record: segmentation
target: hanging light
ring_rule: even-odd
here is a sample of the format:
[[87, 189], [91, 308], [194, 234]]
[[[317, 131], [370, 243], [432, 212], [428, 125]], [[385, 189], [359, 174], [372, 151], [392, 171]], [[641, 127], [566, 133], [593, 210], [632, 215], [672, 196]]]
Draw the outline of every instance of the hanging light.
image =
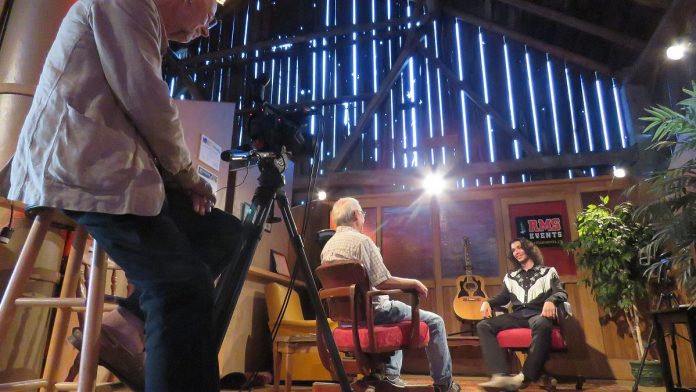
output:
[[684, 43], [676, 43], [666, 48], [666, 54], [667, 58], [674, 61], [681, 60], [685, 56], [687, 49], [687, 45]]
[[439, 195], [444, 191], [445, 187], [445, 181], [442, 175], [437, 173], [430, 173], [423, 179], [422, 186], [426, 193], [430, 195]]
[[626, 169], [622, 167], [616, 167], [616, 165], [613, 169], [613, 176], [617, 178], [622, 178], [626, 177], [627, 173]]

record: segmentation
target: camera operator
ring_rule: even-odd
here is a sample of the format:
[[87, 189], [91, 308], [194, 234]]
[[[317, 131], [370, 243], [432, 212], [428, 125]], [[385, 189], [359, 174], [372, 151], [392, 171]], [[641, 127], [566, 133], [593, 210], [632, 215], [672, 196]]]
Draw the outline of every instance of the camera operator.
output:
[[[139, 289], [117, 312], [106, 317], [103, 337], [117, 340], [134, 334], [127, 328], [138, 329], [138, 319], [144, 317], [146, 358], [145, 391], [217, 391], [219, 378], [213, 318], [213, 279], [238, 246], [240, 221], [213, 209], [215, 197], [210, 187], [196, 175], [184, 140], [182, 127], [161, 75], [162, 55], [167, 51], [167, 40], [186, 42], [208, 34], [208, 30], [215, 22], [216, 0], [77, 0], [62, 23], [44, 66], [32, 105], [21, 132], [17, 150], [12, 164], [10, 198], [32, 205], [59, 208], [83, 226], [105, 249], [111, 258], [125, 270], [127, 279]], [[132, 349], [138, 342], [124, 344]]]

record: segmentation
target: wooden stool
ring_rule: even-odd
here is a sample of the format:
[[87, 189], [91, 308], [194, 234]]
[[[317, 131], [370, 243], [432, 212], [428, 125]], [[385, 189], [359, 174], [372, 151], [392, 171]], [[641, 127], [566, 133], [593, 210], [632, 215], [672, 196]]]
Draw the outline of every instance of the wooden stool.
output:
[[[15, 391], [36, 389], [41, 387], [52, 391], [57, 380], [56, 371], [69, 324], [70, 310], [76, 307], [86, 307], [86, 313], [81, 352], [80, 375], [77, 390], [81, 392], [90, 392], [95, 390], [99, 348], [98, 342], [104, 305], [107, 264], [106, 254], [96, 241], [94, 243], [87, 298], [71, 298], [76, 291], [79, 278], [79, 271], [87, 237], [85, 229], [57, 210], [50, 208], [33, 208], [26, 213], [35, 215], [29, 234], [18, 259], [0, 305], [0, 342], [4, 339], [10, 328], [12, 320], [18, 306], [46, 306], [58, 308], [43, 376], [39, 379], [0, 384], [0, 390], [10, 390]], [[25, 286], [31, 275], [40, 249], [49, 228], [53, 223], [66, 228], [75, 228], [76, 232], [72, 243], [59, 298], [20, 298]]]
[[273, 388], [274, 392], [279, 392], [281, 361], [285, 360], [286, 367], [285, 388], [285, 392], [291, 392], [292, 382], [292, 363], [291, 358], [294, 353], [307, 353], [313, 348], [317, 346], [317, 336], [314, 334], [308, 334], [304, 335], [278, 336], [274, 343], [274, 386]]

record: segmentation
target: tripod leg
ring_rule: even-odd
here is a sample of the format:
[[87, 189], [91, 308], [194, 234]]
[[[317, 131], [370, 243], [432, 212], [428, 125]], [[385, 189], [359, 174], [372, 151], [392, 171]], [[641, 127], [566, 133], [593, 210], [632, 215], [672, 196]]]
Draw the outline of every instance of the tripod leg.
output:
[[297, 262], [302, 270], [306, 279], [307, 291], [316, 315], [317, 323], [326, 343], [332, 361], [340, 382], [342, 391], [347, 392], [351, 391], [347, 376], [341, 361], [337, 347], [334, 340], [322, 305], [319, 297], [318, 292], [303, 244], [302, 238], [298, 232], [293, 218], [291, 214], [290, 207], [286, 195], [282, 189], [278, 191], [276, 199], [280, 208], [287, 229], [292, 241], [294, 249], [298, 257]]
[[640, 366], [638, 372], [635, 377], [634, 386], [633, 384], [632, 392], [638, 392], [638, 384], [641, 377], [649, 349], [653, 342], [655, 330], [654, 326], [652, 326], [650, 332], [648, 340], [648, 344], [645, 349], [640, 362]]
[[672, 341], [671, 344], [671, 348], [674, 358], [675, 369], [677, 385], [679, 387], [681, 387], [681, 378], [679, 365], [679, 361], [677, 347], [677, 336], [676, 328], [675, 324], [671, 324], [670, 332]]

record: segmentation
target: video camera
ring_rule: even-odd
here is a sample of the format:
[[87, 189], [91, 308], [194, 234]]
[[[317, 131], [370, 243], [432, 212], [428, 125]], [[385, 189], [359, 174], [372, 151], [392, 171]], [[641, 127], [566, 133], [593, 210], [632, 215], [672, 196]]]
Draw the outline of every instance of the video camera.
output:
[[226, 161], [235, 161], [268, 158], [275, 158], [286, 155], [293, 160], [309, 157], [314, 153], [314, 139], [309, 130], [309, 119], [313, 112], [310, 107], [303, 107], [287, 110], [274, 106], [264, 100], [264, 91], [270, 79], [266, 74], [252, 81], [249, 89], [251, 98], [256, 105], [254, 110], [246, 118], [248, 136], [250, 143], [239, 147], [235, 150], [223, 151], [221, 158]]

